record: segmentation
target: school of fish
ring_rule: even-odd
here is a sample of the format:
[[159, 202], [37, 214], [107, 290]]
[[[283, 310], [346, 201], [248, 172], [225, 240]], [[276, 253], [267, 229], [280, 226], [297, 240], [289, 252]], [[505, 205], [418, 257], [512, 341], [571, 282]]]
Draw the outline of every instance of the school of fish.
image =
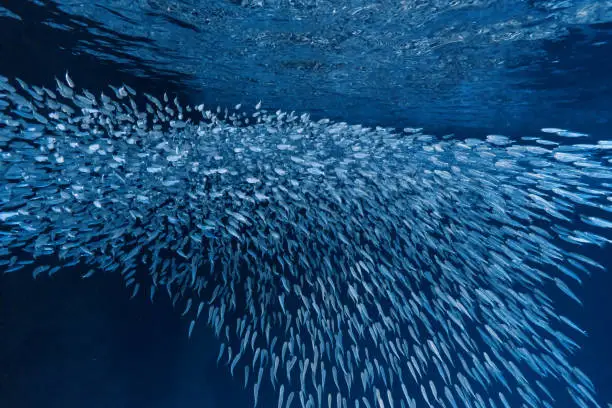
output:
[[125, 84], [98, 95], [77, 88], [67, 73], [54, 90], [0, 77], [0, 271], [51, 275], [68, 266], [87, 265], [83, 278], [102, 272], [120, 272], [132, 296], [167, 294], [188, 322], [189, 337], [198, 319], [207, 322], [221, 342], [217, 358], [244, 387], [252, 387], [253, 407], [263, 393], [276, 395], [278, 408], [359, 407], [556, 407], [563, 397], [581, 407], [598, 406], [595, 388], [585, 373], [569, 362], [585, 331], [555, 309], [553, 298], [558, 294], [582, 303], [575, 290], [586, 275], [607, 267], [582, 254], [580, 246], [602, 247], [610, 243], [612, 200], [611, 142], [575, 143], [588, 135], [564, 129], [544, 128], [535, 136], [514, 140], [498, 135], [463, 140], [427, 135], [419, 129], [368, 128], [283, 112], [266, 112], [258, 103], [254, 112], [183, 105], [176, 99], [139, 93]]

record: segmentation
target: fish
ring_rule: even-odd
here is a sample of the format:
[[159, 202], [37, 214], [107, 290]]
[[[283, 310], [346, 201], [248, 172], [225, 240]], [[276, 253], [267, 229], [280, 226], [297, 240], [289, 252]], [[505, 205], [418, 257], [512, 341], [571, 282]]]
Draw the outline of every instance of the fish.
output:
[[73, 81], [69, 75], [68, 71], [66, 71], [65, 76], [66, 83], [67, 83], [70, 88], [74, 88], [75, 86], [74, 82]]
[[[598, 406], [595, 386], [571, 359], [585, 331], [557, 312], [550, 292], [581, 302], [577, 287], [593, 273], [608, 269], [596, 259], [610, 242], [612, 174], [608, 143], [572, 144], [572, 139], [587, 135], [554, 127], [541, 129], [543, 136], [514, 139], [503, 135], [466, 138], [427, 135], [419, 128], [368, 128], [292, 112], [262, 110], [260, 101], [250, 122], [245, 115], [227, 116], [221, 107], [206, 112], [203, 105], [184, 106], [167, 95], [157, 97], [121, 84], [109, 96], [79, 89], [67, 73], [54, 92], [17, 80], [0, 80], [0, 179], [0, 269], [5, 273], [32, 273], [34, 278], [81, 264], [88, 266], [84, 277], [117, 272], [134, 297], [142, 285], [150, 295], [167, 296], [187, 323], [189, 340], [196, 324], [208, 325], [220, 345], [216, 364], [233, 376], [237, 367], [244, 368], [244, 387], [251, 386], [254, 406], [263, 395], [276, 394], [279, 406], [291, 407], [296, 396], [305, 407], [320, 406], [326, 393], [329, 405], [365, 407], [470, 406]], [[587, 258], [582, 247], [593, 243]]]
[[190, 323], [188, 330], [188, 338], [191, 338], [192, 333], [195, 326], [195, 320], [191, 320]]

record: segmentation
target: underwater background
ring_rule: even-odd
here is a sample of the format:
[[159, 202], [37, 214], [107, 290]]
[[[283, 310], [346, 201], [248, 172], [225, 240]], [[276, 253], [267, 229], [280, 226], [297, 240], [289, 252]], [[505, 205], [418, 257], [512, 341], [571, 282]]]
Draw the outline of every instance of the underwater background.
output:
[[[612, 1], [409, 0], [397, 1], [242, 0], [178, 1], [146, 0], [120, 1], [0, 1], [0, 75], [55, 89], [54, 77], [62, 78], [67, 70], [76, 84], [97, 94], [111, 84], [126, 84], [140, 92], [175, 95], [184, 103], [227, 107], [240, 103], [251, 111], [260, 100], [268, 110], [307, 112], [316, 120], [323, 118], [368, 126], [424, 128], [427, 133], [452, 138], [481, 137], [499, 133], [514, 140], [539, 134], [541, 128], [553, 127], [587, 133], [589, 143], [610, 139], [612, 111]], [[158, 408], [191, 407], [252, 407], [253, 392], [216, 363], [219, 343], [206, 324], [197, 324], [190, 338], [186, 335], [189, 321], [173, 308], [170, 298], [161, 295], [152, 303], [142, 293], [132, 300], [118, 273], [96, 273], [86, 280], [80, 277], [88, 269], [78, 265], [35, 279], [25, 273], [0, 274], [0, 408], [60, 407], [139, 407]], [[589, 333], [576, 339], [581, 348], [570, 359], [571, 364], [580, 367], [592, 380], [601, 407], [612, 399], [612, 279], [609, 272], [612, 257], [609, 244], [601, 248], [582, 247], [581, 252], [605, 266], [606, 271], [596, 270], [574, 289], [583, 306], [554, 293], [555, 307]], [[276, 394], [267, 388], [261, 391], [258, 406], [276, 407]]]

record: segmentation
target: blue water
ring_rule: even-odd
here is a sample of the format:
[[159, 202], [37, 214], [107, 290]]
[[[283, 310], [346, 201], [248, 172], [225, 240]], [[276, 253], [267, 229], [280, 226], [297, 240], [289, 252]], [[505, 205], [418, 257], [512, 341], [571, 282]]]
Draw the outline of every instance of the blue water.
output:
[[[266, 108], [311, 113], [313, 117], [327, 117], [353, 123], [399, 128], [422, 127], [432, 134], [481, 137], [493, 132], [515, 138], [537, 134], [541, 127], [560, 127], [588, 133], [592, 140], [609, 140], [612, 127], [612, 11], [609, 1], [456, 1], [452, 8], [449, 1], [260, 1], [178, 1], [146, 0], [93, 2], [4, 0], [0, 4], [0, 74], [53, 88], [53, 77], [63, 75], [67, 68], [78, 85], [98, 93], [109, 84], [125, 83], [140, 91], [178, 95], [183, 102], [230, 106], [240, 103], [253, 107], [260, 99]], [[153, 305], [142, 296], [130, 301], [119, 276], [101, 273], [83, 281], [75, 268], [36, 280], [25, 274], [0, 275], [0, 407], [14, 408], [57, 407], [162, 407], [248, 407], [252, 400], [252, 388], [230, 377], [228, 368], [216, 368], [217, 342], [204, 324], [197, 325], [191, 340], [187, 339], [187, 324], [162, 296]], [[595, 272], [577, 291], [584, 308], [559, 298], [558, 309], [590, 333], [571, 362], [585, 371], [595, 383], [601, 405], [612, 400], [612, 278], [609, 273]], [[608, 249], [586, 253], [609, 268], [611, 260]], [[263, 392], [260, 407], [275, 406], [276, 398]]]

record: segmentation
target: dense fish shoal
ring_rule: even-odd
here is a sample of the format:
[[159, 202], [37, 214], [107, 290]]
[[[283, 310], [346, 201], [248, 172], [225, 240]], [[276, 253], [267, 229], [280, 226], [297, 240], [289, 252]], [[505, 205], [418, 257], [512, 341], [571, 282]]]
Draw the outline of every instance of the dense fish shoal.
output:
[[[218, 360], [245, 387], [252, 387], [254, 405], [258, 404], [261, 387], [278, 396], [278, 407], [487, 407], [555, 407], [563, 397], [579, 406], [598, 406], [593, 382], [569, 360], [578, 347], [583, 330], [556, 311], [549, 287], [581, 304], [574, 290], [592, 272], [607, 268], [581, 253], [581, 246], [604, 247], [610, 243], [612, 177], [609, 141], [570, 144], [583, 133], [550, 127], [542, 129], [541, 136], [515, 141], [501, 135], [464, 139], [441, 139], [416, 129], [400, 131], [310, 119], [307, 114], [265, 111], [259, 103], [254, 113], [181, 104], [177, 99], [141, 93], [124, 84], [97, 95], [77, 88], [67, 73], [54, 90], [0, 77], [0, 265], [4, 273], [54, 274], [73, 264], [91, 265], [83, 279], [101, 271], [120, 273], [132, 296], [169, 296], [180, 314], [189, 318], [188, 336], [203, 319], [220, 341]], [[555, 395], [560, 386], [567, 395]]]

